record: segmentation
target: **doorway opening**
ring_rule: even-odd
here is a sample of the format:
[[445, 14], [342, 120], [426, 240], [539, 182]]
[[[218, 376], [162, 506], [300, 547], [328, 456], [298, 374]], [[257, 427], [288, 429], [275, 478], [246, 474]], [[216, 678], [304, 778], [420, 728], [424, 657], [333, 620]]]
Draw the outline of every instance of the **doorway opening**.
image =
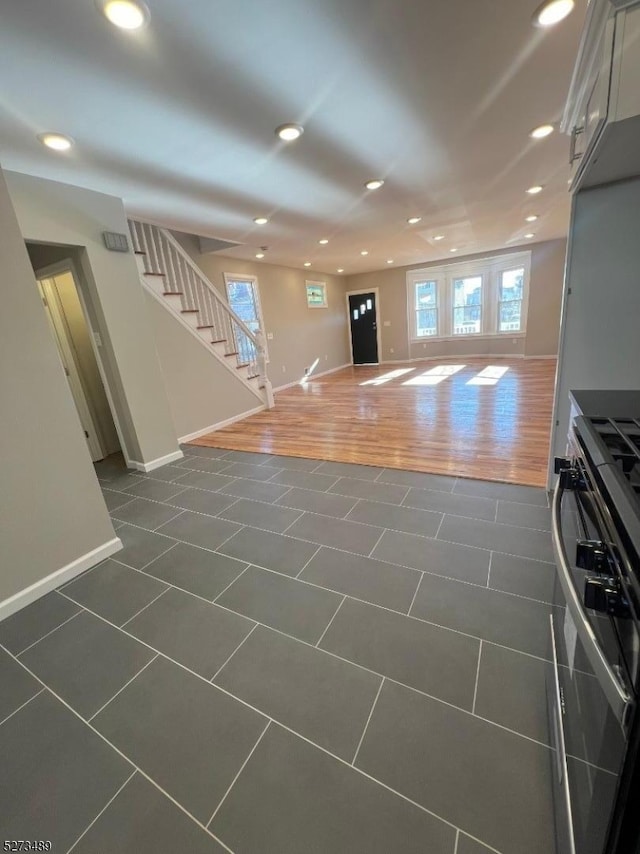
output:
[[101, 343], [99, 335], [93, 331], [87, 319], [86, 307], [75, 266], [71, 257], [43, 266], [42, 259], [56, 255], [60, 256], [65, 247], [28, 246], [40, 294], [50, 329], [87, 443], [92, 462], [96, 463], [109, 457], [120, 458], [122, 447], [116, 419], [106, 384], [99, 348]]
[[350, 321], [349, 325], [352, 357], [353, 365], [378, 364], [380, 349], [378, 316], [378, 292], [376, 288], [368, 291], [347, 292], [347, 301]]

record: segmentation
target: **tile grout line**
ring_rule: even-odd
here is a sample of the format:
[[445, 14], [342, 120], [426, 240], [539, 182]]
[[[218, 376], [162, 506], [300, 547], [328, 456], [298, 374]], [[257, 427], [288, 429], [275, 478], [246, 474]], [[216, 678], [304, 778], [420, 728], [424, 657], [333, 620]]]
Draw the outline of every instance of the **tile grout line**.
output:
[[319, 645], [324, 638], [339, 611], [347, 597], [348, 596], [344, 595], [336, 610], [321, 635], [319, 639], [314, 646], [315, 648], [319, 648]]
[[[299, 512], [299, 514], [283, 531], [279, 532], [273, 532], [275, 533], [279, 533], [283, 535], [297, 522], [302, 518], [306, 511], [303, 510]], [[299, 508], [285, 508], [288, 509], [295, 510], [299, 510]]]
[[[285, 579], [296, 580], [311, 587], [344, 596], [358, 602], [361, 602], [372, 607], [381, 609], [400, 616], [408, 617], [421, 623], [477, 640], [482, 640], [486, 643], [542, 661], [547, 661], [547, 660], [535, 654], [526, 652], [494, 641], [490, 641], [469, 633], [407, 613], [393, 609], [370, 600], [362, 599], [351, 594], [344, 594], [342, 591], [331, 588], [325, 587], [295, 576], [291, 576], [273, 569], [253, 563], [249, 563], [241, 573], [212, 601], [191, 591], [166, 581], [162, 582], [177, 590], [185, 593], [209, 604], [216, 604], [217, 606], [247, 619], [253, 619], [223, 605], [217, 603], [217, 599], [230, 587], [239, 579], [241, 575], [251, 567], [280, 576]], [[483, 586], [471, 582], [442, 576], [423, 570], [418, 570], [408, 567], [400, 567], [413, 572], [420, 573], [423, 578], [426, 575], [476, 587], [481, 590], [487, 589]], [[557, 607], [545, 602], [516, 594], [498, 590], [492, 588], [492, 592], [494, 592], [543, 605], [549, 608]], [[159, 580], [155, 576], [151, 575], [144, 570], [122, 564], [133, 571], [141, 573], [157, 581]], [[59, 595], [64, 595], [80, 607], [85, 607], [69, 596], [58, 590]], [[366, 557], [362, 555], [356, 555], [359, 557]], [[578, 671], [584, 674], [585, 671]]]
[[382, 529], [381, 533], [373, 547], [370, 551], [366, 556], [368, 558], [372, 558], [372, 556], [377, 547], [380, 543], [384, 535], [388, 530], [387, 528], [382, 528]]
[[479, 680], [483, 642], [484, 641], [480, 640], [478, 656], [478, 660], [475, 681], [473, 700], [471, 713], [475, 716], [475, 708], [476, 704]]
[[[290, 727], [276, 720], [220, 686], [212, 685], [203, 677], [181, 664], [160, 653], [179, 667], [207, 684], [213, 689], [221, 691], [255, 712], [264, 718], [270, 723], [274, 723], [332, 758], [412, 805], [421, 811], [439, 820], [456, 830], [458, 829], [456, 825], [371, 775], [359, 767], [350, 765], [346, 760], [331, 752]], [[89, 723], [63, 699], [24, 664], [16, 659], [1, 643], [0, 648], [12, 657], [53, 696], [77, 718], [91, 730], [143, 776], [193, 821], [208, 833], [231, 854], [235, 854], [228, 846], [167, 792], [150, 776], [130, 759], [91, 724]], [[381, 674], [375, 674], [382, 678], [389, 679]], [[423, 692], [409, 688], [419, 694]], [[551, 748], [540, 743], [544, 747]]]
[[38, 691], [31, 697], [3, 719], [0, 722], [0, 727], [16, 714], [26, 707], [30, 703], [39, 696], [42, 692], [46, 690], [45, 687], [43, 687]]
[[140, 609], [122, 624], [119, 628], [123, 628], [126, 626], [135, 618], [161, 597], [166, 594], [170, 587], [171, 586], [167, 585], [164, 590], [155, 597], [149, 602]]
[[[540, 490], [544, 491], [544, 487], [533, 486], [529, 484], [520, 484], [507, 481], [492, 481], [469, 477], [455, 477], [450, 474], [434, 472], [417, 472], [407, 469], [383, 469], [387, 472], [398, 471], [433, 477], [449, 478], [455, 482], [449, 490], [415, 486], [409, 487], [409, 489], [416, 489], [424, 491], [441, 493], [469, 498], [478, 498], [491, 501], [504, 501], [529, 507], [543, 507], [549, 510], [549, 499], [545, 492], [545, 504], [532, 503], [528, 501], [520, 501], [516, 499], [509, 499], [484, 495], [479, 495], [455, 490], [460, 481], [501, 486], [513, 486]], [[223, 474], [229, 467], [219, 472], [214, 472], [198, 469], [193, 470], [185, 469], [185, 473], [179, 477], [187, 476], [191, 471], [197, 471], [203, 474], [219, 474], [234, 480], [246, 480], [258, 483], [272, 483], [271, 477], [268, 481], [261, 481], [242, 475], [233, 475]], [[306, 474], [325, 474], [318, 471], [319, 466], [326, 462], [332, 461], [320, 461], [317, 467], [309, 471], [297, 469], [277, 469], [276, 473], [296, 471]], [[348, 476], [363, 483], [373, 483], [377, 482], [399, 486], [405, 486], [406, 484], [393, 481], [377, 481], [381, 474], [375, 480], [359, 478], [353, 475]], [[160, 478], [151, 478], [149, 473], [140, 473], [140, 482], [150, 479], [157, 480], [166, 483], [175, 483], [179, 481], [165, 481]], [[314, 491], [325, 491], [323, 490], [315, 490], [311, 487], [298, 487]], [[102, 481], [107, 489], [109, 489], [108, 482]], [[338, 481], [347, 476], [337, 476]], [[203, 488], [186, 484], [192, 488]], [[205, 490], [208, 491], [217, 491], [224, 487], [220, 487], [216, 490]], [[121, 491], [112, 488], [111, 491]]]
[[141, 668], [109, 699], [95, 712], [86, 720], [90, 723], [99, 714], [121, 693], [145, 670], [158, 658], [159, 653], [157, 653]]
[[206, 824], [207, 829], [221, 808], [250, 759], [262, 740], [267, 731], [272, 724], [273, 720], [269, 718], [266, 725], [251, 750], [233, 779], [231, 783]]
[[421, 571], [421, 573], [409, 607], [407, 612], [407, 616], [412, 616], [411, 613], [413, 607], [418, 594], [418, 592], [424, 578], [425, 573]]
[[386, 678], [383, 676], [377, 691], [363, 730], [362, 734], [359, 741], [353, 758], [351, 762], [351, 766], [355, 766], [356, 761], [365, 737], [369, 725], [371, 720], [382, 689]]
[[[386, 502], [373, 501], [371, 503], [414, 510], [430, 515], [442, 514], [442, 518], [438, 530], [434, 536], [428, 536], [412, 532], [404, 531], [400, 529], [390, 528], [386, 530], [394, 531], [410, 537], [420, 537], [421, 539], [432, 540], [436, 540], [445, 515], [457, 519], [464, 519], [475, 522], [479, 522], [492, 525], [498, 525], [519, 530], [531, 531], [546, 534], [550, 536], [549, 530], [512, 525], [507, 523], [496, 523], [489, 520], [466, 516], [462, 516], [452, 513], [442, 513], [442, 511], [431, 510], [427, 510], [417, 507], [408, 507], [405, 505], [390, 504]], [[138, 524], [118, 519], [115, 515], [111, 517], [122, 522], [152, 533], [160, 533], [165, 536], [169, 536], [160, 530], [167, 522], [155, 529], [147, 528]], [[452, 545], [456, 545], [465, 548], [470, 548], [477, 549], [481, 551], [490, 551], [489, 547], [471, 545], [464, 543], [443, 539], [438, 542], [447, 542]], [[544, 563], [552, 564], [552, 561], [548, 561], [544, 559], [531, 557], [526, 555], [519, 555], [506, 552], [500, 552], [509, 556], [522, 558]], [[338, 521], [350, 521], [352, 524], [364, 527], [371, 527], [379, 529], [380, 526], [365, 522], [361, 522], [342, 518]], [[301, 512], [324, 519], [336, 519], [339, 517], [335, 517], [309, 510], [305, 510]], [[212, 518], [218, 518], [218, 516], [187, 508], [182, 508], [182, 512], [190, 512], [195, 514]], [[355, 498], [355, 496], [350, 496], [339, 493], [328, 492], [324, 492], [320, 494], [336, 495], [345, 498]], [[242, 499], [270, 506], [274, 506], [272, 503], [255, 499]], [[262, 530], [272, 533], [279, 533], [264, 529], [251, 525], [243, 527], [256, 527], [257, 530]], [[166, 503], [153, 499], [144, 499], [148, 501], [159, 504], [164, 504]], [[320, 492], [316, 490], [307, 490], [314, 492]], [[305, 539], [298, 536], [296, 539]], [[282, 534], [284, 536], [290, 536], [292, 535]], [[300, 509], [298, 508], [287, 508], [290, 509]], [[225, 493], [215, 493], [223, 495]], [[221, 509], [220, 513], [225, 512]]]
[[[241, 576], [253, 565], [249, 562], [232, 581], [228, 584], [217, 594], [213, 600], [209, 600], [183, 588], [175, 587], [175, 589], [180, 590], [190, 595], [197, 597], [210, 604], [216, 604], [218, 599], [237, 581], [241, 578]], [[226, 606], [217, 606], [221, 608]], [[225, 610], [231, 610], [230, 608]]]
[[487, 575], [487, 580], [486, 587], [490, 589], [490, 575], [494, 552], [492, 550], [490, 553], [489, 559], [489, 563]]
[[[410, 685], [366, 666], [345, 658], [329, 650], [315, 646], [308, 642], [266, 624], [260, 623], [257, 624], [267, 629], [325, 654], [342, 661], [352, 666], [373, 674], [377, 676], [426, 698], [462, 712], [465, 714], [472, 715], [471, 711]], [[218, 684], [214, 685], [208, 681], [205, 677], [183, 664], [166, 653], [153, 647], [148, 642], [144, 641], [112, 623], [98, 613], [94, 612], [89, 609], [85, 609], [94, 616], [112, 627], [121, 631], [129, 637], [146, 647], [207, 684], [221, 691], [264, 717], [271, 717], [267, 714], [240, 697], [232, 693]], [[550, 745], [489, 719], [476, 715], [474, 717], [500, 729], [504, 730], [547, 749], [551, 750], [553, 749]], [[271, 718], [274, 722], [302, 738], [306, 738], [280, 721]], [[252, 619], [246, 617], [238, 612], [232, 611], [224, 606], [217, 606], [246, 619]], [[534, 659], [546, 662], [546, 660], [527, 653], [520, 653]], [[492, 646], [498, 646], [506, 649], [510, 649], [501, 645], [486, 641], [482, 643], [491, 643]], [[333, 756], [326, 748], [316, 745], [316, 746]], [[591, 764], [586, 761], [572, 755], [572, 758], [576, 758], [586, 764]], [[42, 680], [36, 677], [41, 684], [45, 684]], [[312, 744], [316, 744], [308, 739], [304, 739]], [[27, 669], [25, 664], [19, 663]], [[4, 648], [0, 643], [0, 649]], [[519, 652], [516, 649], [510, 651]], [[479, 638], [473, 638], [479, 640]]]
[[164, 789], [149, 775], [132, 761], [127, 755], [106, 738], [103, 734], [87, 721], [68, 703], [29, 668], [9, 652], [1, 643], [0, 648], [12, 657], [58, 701], [74, 715], [80, 722], [86, 726], [106, 744], [174, 804], [190, 819], [208, 834], [230, 854], [235, 854], [222, 840], [217, 837], [204, 825]]
[[83, 611], [83, 607], [77, 603], [74, 604], [78, 604], [79, 610], [54, 628], [16, 654], [17, 657], [19, 657], [46, 638], [53, 634], [60, 628], [76, 618]]
[[132, 773], [118, 789], [116, 792], [107, 802], [90, 823], [83, 831], [67, 851], [67, 854], [70, 854], [77, 845], [115, 800], [136, 774], [138, 770], [134, 770]]
[[208, 681], [212, 684], [215, 684], [214, 681], [216, 678], [225, 667], [248, 639], [255, 630], [261, 624], [255, 622], [253, 627], [249, 631], [247, 634], [223, 663], [216, 671], [213, 675]]
[[458, 846], [460, 834], [459, 828], [456, 832], [454, 848], [453, 854], [457, 854], [458, 850]]
[[[304, 581], [300, 577], [304, 571], [309, 565], [314, 558], [315, 558], [322, 548], [320, 544], [315, 551], [300, 570], [294, 577], [297, 580]], [[322, 589], [329, 589], [327, 588], [319, 588]], [[332, 592], [337, 592], [336, 590]]]
[[445, 517], [448, 514], [442, 513], [442, 516], [437, 529], [436, 533], [433, 538], [435, 541], [438, 537], [439, 533], [444, 521]]

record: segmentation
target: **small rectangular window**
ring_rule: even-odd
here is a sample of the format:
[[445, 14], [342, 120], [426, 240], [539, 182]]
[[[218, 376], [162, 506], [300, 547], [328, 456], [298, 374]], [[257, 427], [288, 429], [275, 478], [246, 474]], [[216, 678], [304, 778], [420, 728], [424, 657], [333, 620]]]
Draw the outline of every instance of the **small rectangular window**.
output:
[[415, 282], [415, 311], [416, 317], [415, 324], [416, 338], [438, 335], [438, 290], [436, 281]]
[[459, 335], [480, 334], [482, 330], [482, 294], [483, 276], [469, 276], [462, 278], [456, 278], [453, 282], [453, 335]]
[[524, 267], [502, 272], [500, 276], [499, 290], [498, 325], [499, 332], [509, 332], [522, 331], [522, 313], [524, 278]]

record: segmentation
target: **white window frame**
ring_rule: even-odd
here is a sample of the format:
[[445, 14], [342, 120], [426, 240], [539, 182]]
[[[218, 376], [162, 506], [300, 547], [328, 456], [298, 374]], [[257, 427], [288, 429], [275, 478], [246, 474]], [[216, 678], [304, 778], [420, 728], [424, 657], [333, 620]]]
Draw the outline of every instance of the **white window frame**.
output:
[[[410, 344], [440, 341], [455, 341], [480, 338], [525, 337], [527, 324], [531, 257], [531, 251], [487, 257], [475, 260], [441, 265], [408, 271], [406, 276], [407, 290], [408, 336]], [[483, 283], [481, 321], [481, 329], [479, 333], [453, 334], [453, 280], [482, 275]], [[502, 273], [517, 268], [524, 268], [521, 329], [517, 331], [509, 330], [500, 332], [498, 327], [499, 305], [499, 288]], [[438, 334], [431, 336], [417, 336], [415, 293], [416, 283], [436, 280], [437, 286]]]
[[244, 281], [251, 282], [254, 290], [259, 327], [262, 333], [265, 352], [268, 361], [267, 333], [265, 329], [260, 294], [258, 277], [252, 274], [234, 273], [223, 272], [225, 287], [224, 293], [227, 304], [232, 311], [233, 309], [229, 299], [228, 284], [240, 281]]

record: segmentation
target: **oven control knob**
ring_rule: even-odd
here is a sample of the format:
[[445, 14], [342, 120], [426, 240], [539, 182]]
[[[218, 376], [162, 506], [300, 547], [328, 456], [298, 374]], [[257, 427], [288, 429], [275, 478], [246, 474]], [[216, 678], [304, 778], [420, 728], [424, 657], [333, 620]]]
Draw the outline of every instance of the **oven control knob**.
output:
[[602, 542], [594, 540], [578, 540], [576, 548], [576, 566], [590, 572], [602, 573], [608, 570], [606, 552]]
[[554, 472], [557, 474], [564, 470], [572, 468], [572, 462], [569, 458], [563, 457], [554, 457]]
[[585, 579], [584, 602], [585, 608], [620, 618], [630, 617], [630, 612], [629, 604], [615, 578], [600, 576], [592, 576]]

